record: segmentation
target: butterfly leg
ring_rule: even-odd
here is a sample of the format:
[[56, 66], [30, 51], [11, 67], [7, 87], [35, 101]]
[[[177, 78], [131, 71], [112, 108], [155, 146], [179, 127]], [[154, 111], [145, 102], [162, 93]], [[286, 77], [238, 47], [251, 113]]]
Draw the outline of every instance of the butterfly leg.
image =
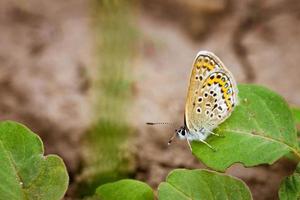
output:
[[212, 135], [219, 136], [221, 136], [219, 134], [209, 131]]
[[224, 138], [226, 136], [222, 135], [212, 132], [210, 132], [211, 134], [219, 137]]
[[187, 139], [186, 139], [189, 147], [192, 153], [192, 148], [189, 140]]
[[226, 136], [220, 135], [218, 134], [213, 132], [206, 129], [206, 131], [213, 135], [220, 137], [224, 137]]
[[216, 152], [216, 149], [209, 144], [205, 141], [203, 140], [198, 140], [208, 146], [209, 148], [215, 152]]

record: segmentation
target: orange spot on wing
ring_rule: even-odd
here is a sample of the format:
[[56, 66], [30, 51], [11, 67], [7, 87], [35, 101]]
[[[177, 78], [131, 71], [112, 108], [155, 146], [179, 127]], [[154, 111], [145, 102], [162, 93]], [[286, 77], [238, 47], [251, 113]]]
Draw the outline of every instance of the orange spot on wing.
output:
[[232, 104], [230, 100], [228, 99], [232, 96], [231, 94], [227, 94], [227, 92], [229, 88], [225, 88], [225, 86], [226, 82], [223, 81], [219, 78], [216, 77], [212, 79], [208, 79], [205, 84], [205, 85], [207, 84], [211, 84], [211, 85], [215, 83], [219, 85], [221, 85], [221, 90], [223, 97], [224, 95], [225, 102], [229, 110], [232, 108]]

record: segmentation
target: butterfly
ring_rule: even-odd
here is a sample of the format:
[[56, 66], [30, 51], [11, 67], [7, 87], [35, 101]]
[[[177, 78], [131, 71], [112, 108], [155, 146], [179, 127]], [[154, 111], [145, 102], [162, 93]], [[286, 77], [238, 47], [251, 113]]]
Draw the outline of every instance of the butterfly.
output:
[[[232, 74], [231, 73], [217, 56], [211, 52], [207, 51], [199, 51], [193, 63], [185, 106], [184, 121], [184, 125], [180, 127], [170, 139], [168, 144], [170, 144], [176, 135], [179, 139], [187, 140], [187, 141], [191, 150], [190, 141], [199, 141], [205, 144], [214, 151], [215, 149], [204, 140], [210, 135], [219, 135], [213, 132], [214, 129], [228, 118], [231, 114], [238, 102], [238, 90], [236, 82]], [[160, 124], [158, 123], [149, 123], [152, 124]]]

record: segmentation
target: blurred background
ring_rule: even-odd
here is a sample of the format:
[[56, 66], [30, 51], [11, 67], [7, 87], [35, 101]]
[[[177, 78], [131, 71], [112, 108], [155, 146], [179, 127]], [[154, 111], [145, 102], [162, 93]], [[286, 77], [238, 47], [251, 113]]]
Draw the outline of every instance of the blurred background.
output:
[[[66, 163], [70, 177], [70, 186], [65, 199], [80, 199], [84, 196], [92, 195], [97, 185], [127, 177], [135, 178], [147, 182], [155, 189], [171, 170], [177, 168], [205, 168], [191, 154], [189, 149], [184, 142], [176, 141], [168, 148], [167, 142], [175, 127], [146, 127], [145, 121], [172, 122], [179, 125], [183, 124], [184, 107], [188, 81], [193, 60], [199, 50], [209, 50], [218, 55], [233, 74], [239, 83], [253, 83], [263, 85], [281, 94], [292, 105], [300, 105], [300, 55], [300, 2], [296, 0], [157, 0], [64, 0], [0, 0], [0, 118], [22, 122], [39, 135], [44, 142], [46, 154], [53, 153], [60, 155]], [[277, 199], [277, 193], [281, 179], [293, 171], [296, 163], [286, 160], [281, 160], [272, 166], [261, 166], [247, 169], [238, 164], [231, 167], [227, 172], [244, 180], [251, 189], [254, 199]]]

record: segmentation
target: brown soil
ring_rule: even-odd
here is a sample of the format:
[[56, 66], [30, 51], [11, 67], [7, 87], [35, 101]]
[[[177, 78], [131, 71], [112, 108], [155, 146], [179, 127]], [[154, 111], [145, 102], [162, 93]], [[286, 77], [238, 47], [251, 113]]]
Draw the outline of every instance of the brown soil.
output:
[[0, 88], [1, 92], [0, 107], [0, 113], [1, 119], [15, 120], [25, 124], [41, 136], [44, 142], [46, 153], [56, 153], [63, 157], [71, 173], [77, 168], [79, 151], [78, 145], [80, 136], [85, 130], [89, 122], [89, 104], [86, 90], [87, 79], [85, 75], [86, 67], [89, 63], [91, 54], [89, 41], [88, 6], [85, 1], [80, 0], [72, 1], [41, 1], [37, 0], [23, 1], [2, 1], [0, 3]]

